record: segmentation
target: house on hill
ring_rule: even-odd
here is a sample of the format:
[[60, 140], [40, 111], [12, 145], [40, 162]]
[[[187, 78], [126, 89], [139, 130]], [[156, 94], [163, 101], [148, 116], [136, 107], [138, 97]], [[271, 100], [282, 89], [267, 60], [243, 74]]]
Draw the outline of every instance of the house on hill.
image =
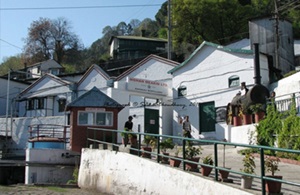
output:
[[56, 76], [61, 74], [64, 72], [64, 68], [58, 63], [54, 60], [52, 59], [50, 59], [45, 61], [30, 65], [25, 64], [23, 69], [12, 71], [11, 74], [12, 78], [16, 79], [17, 80], [26, 80], [30, 81], [31, 80], [35, 80], [38, 78], [39, 78], [47, 73], [49, 73]]

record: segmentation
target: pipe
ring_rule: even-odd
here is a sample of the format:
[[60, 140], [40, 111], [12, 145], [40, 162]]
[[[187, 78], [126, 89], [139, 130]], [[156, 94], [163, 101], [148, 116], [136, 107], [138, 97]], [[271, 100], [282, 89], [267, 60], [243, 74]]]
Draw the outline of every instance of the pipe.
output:
[[260, 85], [261, 83], [260, 67], [259, 51], [259, 45], [258, 43], [254, 43], [255, 58], [254, 63], [254, 78], [255, 84]]

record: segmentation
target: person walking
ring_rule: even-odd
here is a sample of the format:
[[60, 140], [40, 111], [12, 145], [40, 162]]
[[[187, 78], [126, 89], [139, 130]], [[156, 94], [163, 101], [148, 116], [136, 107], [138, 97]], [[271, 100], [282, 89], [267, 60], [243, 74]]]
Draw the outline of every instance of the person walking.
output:
[[[132, 121], [133, 117], [131, 116], [129, 116], [128, 119], [129, 120], [125, 122], [124, 129], [126, 131], [132, 131], [133, 126], [133, 122]], [[124, 143], [125, 147], [127, 146], [128, 142], [128, 134], [127, 132], [124, 136]]]
[[191, 125], [189, 120], [189, 116], [185, 116], [185, 119], [183, 123], [183, 136], [186, 137], [191, 138]]

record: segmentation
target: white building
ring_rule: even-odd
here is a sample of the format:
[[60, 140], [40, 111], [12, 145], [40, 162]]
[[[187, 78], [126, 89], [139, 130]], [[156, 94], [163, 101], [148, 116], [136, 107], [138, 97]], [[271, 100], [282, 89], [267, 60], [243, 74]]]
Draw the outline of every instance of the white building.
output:
[[[174, 101], [173, 122], [173, 135], [177, 135], [182, 133], [182, 124], [180, 124], [181, 119], [188, 114], [192, 127], [192, 136], [197, 139], [202, 138], [209, 139], [209, 138], [222, 140], [223, 138], [230, 139], [225, 136], [228, 126], [225, 121], [226, 106], [240, 90], [240, 83], [244, 81], [249, 89], [254, 85], [254, 52], [251, 50], [237, 49], [233, 49], [208, 42], [203, 42], [186, 61], [169, 71], [173, 76], [173, 82], [172, 84]], [[260, 54], [260, 64], [261, 84], [268, 86], [269, 82], [268, 62], [266, 56]]]

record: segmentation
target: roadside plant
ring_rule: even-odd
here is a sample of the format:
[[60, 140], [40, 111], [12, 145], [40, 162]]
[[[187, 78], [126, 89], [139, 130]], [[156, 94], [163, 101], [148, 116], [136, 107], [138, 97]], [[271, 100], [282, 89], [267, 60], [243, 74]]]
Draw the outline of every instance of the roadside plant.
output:
[[280, 171], [278, 167], [280, 160], [278, 157], [266, 157], [265, 160], [265, 168], [266, 172], [270, 172], [273, 177], [277, 171]]
[[160, 145], [162, 152], [166, 152], [167, 149], [173, 149], [174, 147], [173, 139], [172, 138], [168, 138], [166, 139], [162, 141], [161, 141]]
[[209, 155], [205, 156], [203, 159], [202, 157], [202, 161], [204, 164], [213, 165], [213, 161], [214, 162], [211, 155]]
[[198, 155], [202, 154], [202, 150], [201, 146], [195, 147], [197, 146], [187, 146], [186, 149], [186, 154], [187, 158], [190, 158], [191, 159], [197, 156]]
[[256, 167], [255, 163], [254, 158], [250, 153], [249, 153], [245, 154], [245, 155], [242, 161], [243, 161], [243, 168], [241, 169], [240, 170], [245, 173], [251, 174], [255, 173], [255, 169]]

